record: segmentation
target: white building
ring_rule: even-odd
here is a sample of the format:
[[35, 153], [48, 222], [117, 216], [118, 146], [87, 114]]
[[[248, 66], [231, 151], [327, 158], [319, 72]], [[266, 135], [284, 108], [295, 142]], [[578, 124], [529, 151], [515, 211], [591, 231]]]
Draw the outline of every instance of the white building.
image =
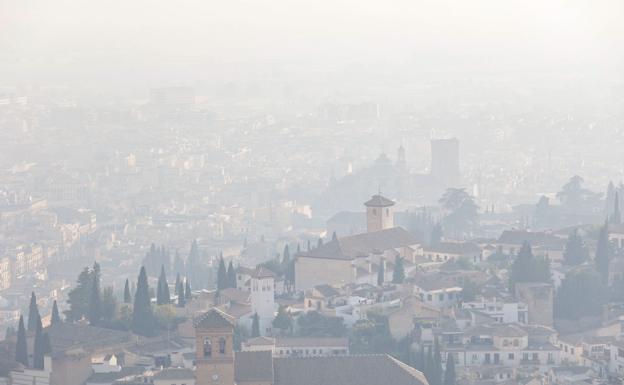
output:
[[276, 309], [274, 284], [275, 276], [273, 272], [265, 268], [260, 268], [255, 270], [251, 276], [251, 306], [252, 314], [257, 314], [259, 318], [260, 334], [265, 335], [270, 334], [272, 329], [272, 322], [275, 317], [275, 313]]
[[488, 298], [482, 297], [476, 301], [466, 302], [462, 303], [462, 308], [476, 310], [491, 317], [500, 323], [517, 323], [526, 324], [528, 321], [528, 309], [527, 305], [521, 302], [513, 301], [505, 301], [495, 298]]

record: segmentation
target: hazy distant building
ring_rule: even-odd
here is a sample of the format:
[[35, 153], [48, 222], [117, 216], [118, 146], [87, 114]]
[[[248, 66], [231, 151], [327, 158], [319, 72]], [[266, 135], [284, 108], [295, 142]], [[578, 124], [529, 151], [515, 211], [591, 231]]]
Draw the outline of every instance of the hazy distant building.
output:
[[150, 102], [155, 105], [162, 107], [187, 107], [195, 104], [195, 92], [193, 88], [187, 87], [163, 87], [152, 89], [150, 95]]
[[457, 187], [460, 183], [459, 139], [453, 138], [451, 139], [437, 139], [431, 140], [431, 175], [436, 182], [443, 184], [443, 188], [452, 187]]
[[515, 295], [517, 300], [526, 304], [528, 308], [528, 323], [530, 324], [547, 326], [552, 327], [554, 323], [553, 307], [554, 303], [554, 290], [552, 285], [547, 283], [531, 282], [525, 283], [517, 283], [515, 286]]

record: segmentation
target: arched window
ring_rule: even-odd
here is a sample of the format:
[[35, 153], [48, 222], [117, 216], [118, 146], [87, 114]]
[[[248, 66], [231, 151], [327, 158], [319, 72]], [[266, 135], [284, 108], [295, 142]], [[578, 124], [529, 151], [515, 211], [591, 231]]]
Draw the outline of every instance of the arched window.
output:
[[375, 217], [376, 216], [376, 212], [377, 213], [375, 208], [374, 210], [373, 208], [372, 213]]
[[210, 338], [204, 338], [203, 345], [204, 358], [205, 357], [211, 357], [212, 353], [212, 344]]
[[221, 354], [225, 354], [226, 346], [226, 342], [225, 338], [221, 337], [219, 340], [219, 353]]

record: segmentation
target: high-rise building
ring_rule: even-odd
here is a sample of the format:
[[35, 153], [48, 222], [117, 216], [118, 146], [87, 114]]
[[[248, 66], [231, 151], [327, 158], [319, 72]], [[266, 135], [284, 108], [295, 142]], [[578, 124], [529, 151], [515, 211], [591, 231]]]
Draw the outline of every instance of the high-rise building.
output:
[[449, 139], [435, 139], [431, 140], [431, 175], [437, 183], [441, 184], [443, 188], [454, 187], [458, 187], [460, 183], [459, 145], [459, 140], [455, 138]]

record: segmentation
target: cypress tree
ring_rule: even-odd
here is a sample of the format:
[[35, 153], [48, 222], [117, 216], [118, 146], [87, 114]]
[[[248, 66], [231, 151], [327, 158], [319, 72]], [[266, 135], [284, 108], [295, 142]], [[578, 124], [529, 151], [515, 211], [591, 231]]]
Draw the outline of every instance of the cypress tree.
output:
[[381, 259], [380, 262], [378, 272], [377, 280], [377, 284], [378, 286], [382, 286], [384, 282], [385, 274], [385, 264], [383, 259]]
[[137, 282], [137, 287], [134, 299], [134, 303], [131, 328], [134, 333], [145, 336], [150, 336], [154, 334], [154, 324], [153, 315], [151, 307], [151, 299], [150, 299], [148, 282], [145, 267], [141, 267]]
[[284, 247], [282, 261], [281, 266], [283, 271], [285, 272], [287, 269], [290, 263], [290, 253], [288, 244], [287, 243]]
[[442, 385], [442, 379], [443, 381], [442, 372], [441, 356], [439, 342], [437, 338], [435, 338], [434, 349], [433, 361], [434, 367], [432, 371], [433, 377], [433, 382], [429, 384], [431, 385], [433, 384]]
[[128, 304], [132, 303], [132, 298], [130, 290], [129, 280], [127, 279], [126, 278], [124, 289], [124, 303]]
[[332, 241], [336, 241], [337, 240], [337, 236], [336, 231], [333, 231], [332, 236]]
[[444, 375], [444, 385], [455, 385], [456, 383], [456, 377], [455, 368], [454, 357], [452, 353], [448, 353], [447, 356], [446, 367]]
[[217, 280], [217, 288], [218, 290], [222, 290], [226, 288], [228, 283], [226, 267], [222, 256], [219, 261]]
[[192, 296], [190, 282], [189, 278], [187, 277], [185, 281], [185, 288], [184, 292], [185, 296], [185, 300], [187, 300], [191, 299]]
[[564, 264], [573, 266], [578, 265], [584, 262], [587, 258], [587, 252], [583, 242], [582, 237], [578, 234], [578, 230], [574, 229], [572, 233], [569, 236], [565, 246], [564, 255]]
[[614, 205], [614, 209], [613, 213], [611, 217], [611, 223], [616, 224], [621, 224], [621, 215], [619, 207], [619, 193], [615, 191]]
[[52, 309], [51, 318], [51, 325], [53, 326], [61, 323], [63, 321], [61, 321], [56, 300], [54, 300]]
[[26, 335], [26, 330], [24, 324], [24, 320], [22, 315], [20, 315], [16, 347], [15, 360], [20, 363], [26, 367], [28, 367], [28, 357]]
[[29, 308], [28, 321], [28, 328], [27, 328], [29, 332], [34, 332], [41, 323], [40, 312], [39, 314], [35, 292], [31, 292], [31, 296]]
[[181, 295], [180, 284], [181, 282], [180, 277], [180, 273], [176, 274], [175, 286], [174, 287], [175, 292], [174, 292], [177, 297], [178, 297]]
[[42, 329], [41, 327], [37, 327], [34, 342], [33, 361], [33, 365], [34, 369], [41, 370], [44, 368], [44, 351], [45, 345]]
[[251, 335], [252, 338], [261, 336], [260, 335], [259, 315], [256, 313], [255, 312], [252, 318], [252, 322]]
[[393, 272], [393, 278], [392, 282], [396, 284], [398, 284], [403, 283], [403, 282], [405, 278], [405, 273], [403, 261], [403, 260], [404, 259], [397, 255], [395, 259], [395, 264]]
[[43, 336], [44, 346], [44, 350], [43, 348], [44, 355], [48, 355], [52, 353], [52, 348], [50, 338], [48, 333], [44, 333]]
[[600, 273], [601, 277], [603, 283], [608, 283], [608, 278], [609, 266], [612, 252], [608, 237], [608, 224], [605, 222], [604, 226], [600, 229], [596, 251], [595, 262], [596, 266], [596, 270]]
[[232, 261], [230, 261], [228, 267], [227, 271], [227, 275], [228, 287], [235, 288], [236, 288], [236, 272]]
[[96, 262], [93, 267], [92, 275], [91, 292], [89, 304], [89, 320], [91, 325], [96, 325], [100, 322], [102, 315], [101, 297], [100, 286], [100, 265]]
[[184, 286], [182, 281], [179, 281], [177, 284], [178, 295], [178, 299], [177, 303], [178, 307], [184, 307], [186, 303], [186, 299]]
[[166, 276], [164, 265], [161, 265], [161, 271], [158, 282], [157, 289], [157, 304], [159, 305], [170, 304], [170, 293]]
[[66, 320], [70, 321], [77, 321], [88, 315], [90, 296], [92, 287], [92, 274], [90, 271], [89, 267], [85, 267], [79, 275], [78, 277], [76, 286], [69, 292], [67, 302], [69, 305], [69, 309], [64, 312]]

